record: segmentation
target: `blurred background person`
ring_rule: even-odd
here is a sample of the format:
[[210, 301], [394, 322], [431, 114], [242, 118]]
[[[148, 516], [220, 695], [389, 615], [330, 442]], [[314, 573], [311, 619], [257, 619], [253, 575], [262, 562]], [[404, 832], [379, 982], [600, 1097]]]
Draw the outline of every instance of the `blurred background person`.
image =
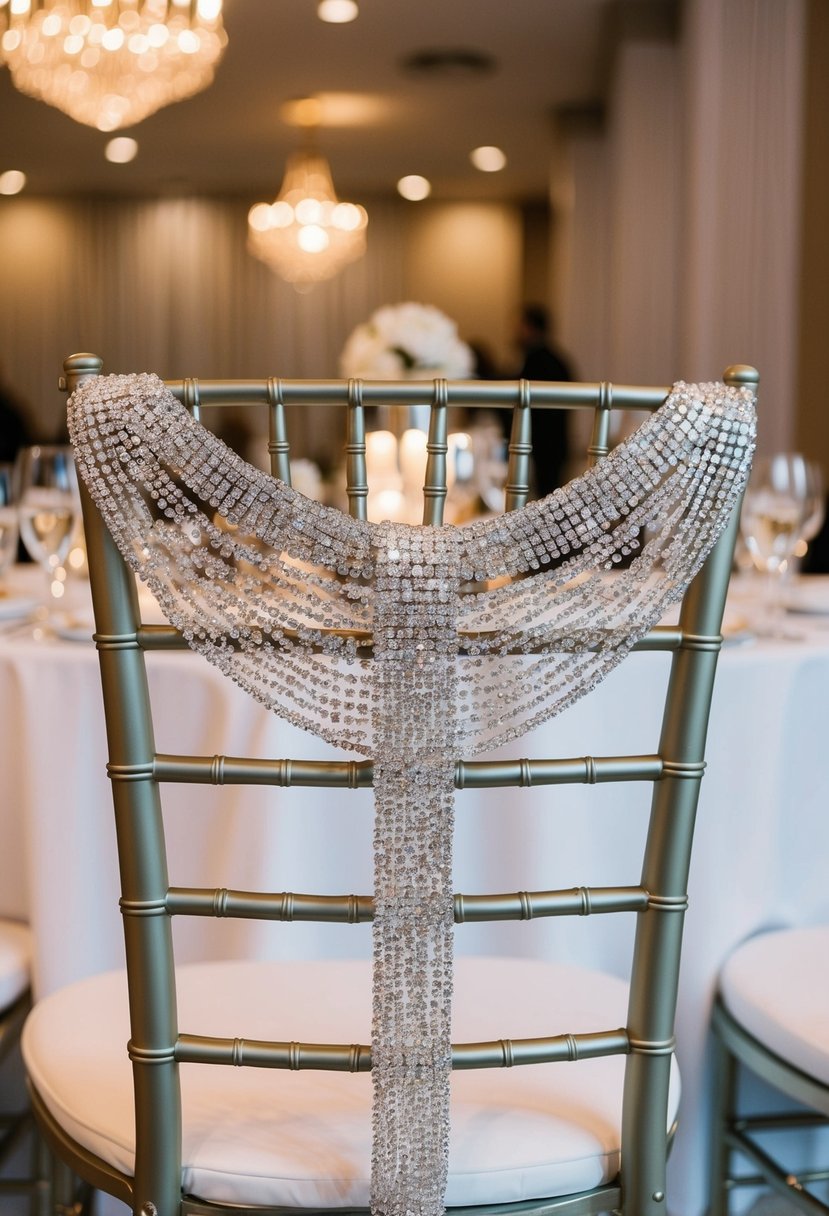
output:
[[23, 406], [5, 382], [2, 366], [0, 366], [0, 462], [14, 462], [19, 450], [32, 442]]
[[[517, 375], [521, 378], [533, 381], [569, 381], [573, 379], [572, 369], [566, 357], [554, 347], [550, 335], [549, 312], [543, 305], [531, 303], [522, 306], [515, 331], [515, 344], [522, 358]], [[543, 497], [562, 484], [566, 477], [570, 453], [566, 411], [532, 409], [532, 434], [535, 486], [538, 497]]]

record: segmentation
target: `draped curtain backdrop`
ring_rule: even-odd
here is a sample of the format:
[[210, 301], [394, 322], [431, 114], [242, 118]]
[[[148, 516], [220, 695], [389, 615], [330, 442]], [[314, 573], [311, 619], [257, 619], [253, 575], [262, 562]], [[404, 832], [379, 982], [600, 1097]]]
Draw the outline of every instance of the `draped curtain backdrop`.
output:
[[785, 449], [794, 443], [798, 366], [798, 286], [801, 252], [802, 133], [804, 126], [806, 0], [686, 0], [675, 36], [633, 30], [619, 41], [604, 115], [565, 117], [560, 132], [566, 159], [557, 172], [568, 176], [567, 189], [554, 182], [555, 196], [564, 203], [567, 277], [559, 283], [562, 335], [584, 376], [637, 382], [712, 379], [733, 361], [753, 363], [762, 371], [759, 445], [766, 451]]
[[[367, 256], [334, 279], [302, 295], [249, 255], [245, 245], [247, 202], [232, 199], [96, 200], [4, 200], [0, 212], [0, 365], [3, 375], [30, 410], [38, 439], [60, 434], [66, 402], [56, 388], [62, 357], [80, 350], [102, 354], [110, 371], [153, 370], [165, 377], [336, 377], [339, 353], [349, 331], [381, 303], [402, 298], [402, 243], [399, 237], [399, 212], [392, 204], [370, 203], [370, 241]], [[311, 455], [319, 429], [318, 422], [303, 439]]]

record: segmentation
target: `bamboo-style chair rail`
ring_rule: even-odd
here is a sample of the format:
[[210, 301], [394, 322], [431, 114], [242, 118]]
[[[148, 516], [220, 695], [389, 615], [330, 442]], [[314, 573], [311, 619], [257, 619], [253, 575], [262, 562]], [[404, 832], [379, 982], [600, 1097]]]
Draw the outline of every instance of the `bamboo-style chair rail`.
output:
[[634, 386], [603, 382], [559, 383], [511, 380], [481, 382], [433, 380], [386, 381], [372, 380], [302, 380], [277, 378], [236, 380], [186, 378], [166, 381], [167, 386], [189, 410], [232, 402], [242, 405], [347, 405], [353, 408], [360, 405], [431, 405], [444, 385], [453, 405], [476, 405], [484, 401], [495, 407], [515, 407], [617, 410], [638, 409], [652, 411], [661, 407], [672, 386]]
[[[305, 894], [289, 892], [258, 892], [231, 890], [226, 888], [188, 888], [171, 886], [164, 901], [119, 901], [124, 916], [179, 915], [267, 920], [286, 922], [302, 921], [357, 924], [371, 922], [374, 917], [374, 899], [370, 896]], [[665, 900], [654, 900], [642, 886], [593, 888], [577, 887], [564, 890], [473, 895], [456, 894], [454, 898], [454, 920], [456, 924], [505, 920], [525, 920], [555, 916], [572, 916], [645, 911], [653, 902], [663, 907]], [[676, 902], [677, 910], [684, 910], [686, 900]]]
[[[371, 1070], [371, 1047], [361, 1044], [320, 1044], [223, 1038], [180, 1034], [171, 1054], [177, 1063], [208, 1063], [281, 1069], [296, 1071], [307, 1069], [328, 1071], [367, 1072]], [[633, 1044], [624, 1029], [521, 1039], [452, 1044], [452, 1070], [464, 1070], [580, 1060], [613, 1055], [629, 1054], [631, 1050], [669, 1051], [673, 1044]], [[140, 1055], [131, 1047], [131, 1059]]]
[[[144, 651], [169, 650], [188, 650], [188, 644], [179, 631], [172, 626], [157, 624], [142, 624], [135, 634], [111, 635], [96, 633], [94, 637], [99, 649], [123, 647], [136, 644]], [[660, 626], [653, 628], [632, 647], [633, 652], [673, 652], [683, 645], [695, 645], [699, 648], [718, 648], [722, 640], [721, 635], [700, 636], [696, 638], [676, 626]], [[356, 630], [336, 630], [337, 636], [352, 638], [359, 644], [361, 654], [368, 658], [372, 653], [371, 636], [368, 632]], [[294, 635], [294, 631], [284, 628], [283, 633], [288, 640]], [[531, 648], [513, 652], [507, 649], [506, 653], [533, 653]], [[228, 644], [235, 648], [239, 646], [238, 640], [229, 639]], [[459, 657], [463, 658], [466, 653], [462, 644]], [[481, 639], [486, 634], [478, 633], [474, 637]], [[461, 638], [472, 636], [461, 633]]]
[[[373, 761], [316, 761], [291, 759], [253, 760], [242, 757], [158, 754], [151, 766], [107, 766], [113, 780], [136, 780], [150, 776], [160, 782], [222, 785], [237, 784], [271, 785], [284, 788], [314, 786], [348, 789], [370, 788], [373, 784]], [[643, 756], [583, 757], [568, 759], [525, 759], [498, 761], [458, 761], [454, 778], [456, 790], [571, 784], [596, 784], [626, 781], [657, 781], [664, 775], [665, 765], [660, 755]]]

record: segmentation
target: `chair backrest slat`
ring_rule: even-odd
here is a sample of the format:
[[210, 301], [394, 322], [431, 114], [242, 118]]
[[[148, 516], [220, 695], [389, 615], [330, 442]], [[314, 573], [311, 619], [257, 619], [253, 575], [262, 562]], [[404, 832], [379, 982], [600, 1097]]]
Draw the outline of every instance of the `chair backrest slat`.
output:
[[530, 404], [530, 386], [528, 381], [520, 380], [518, 388], [519, 400], [513, 408], [508, 454], [507, 479], [505, 489], [505, 511], [513, 511], [525, 505], [529, 495], [530, 483], [530, 458], [532, 454], [532, 440]]
[[434, 386], [434, 396], [431, 404], [429, 428], [426, 447], [427, 457], [423, 494], [424, 500], [422, 521], [424, 525], [440, 526], [444, 521], [444, 510], [447, 493], [447, 455], [448, 449], [447, 424], [447, 386], [445, 380], [437, 380]]
[[281, 393], [281, 381], [270, 377], [268, 384], [269, 415], [268, 420], [268, 448], [270, 459], [270, 469], [272, 476], [279, 478], [287, 485], [291, 486], [290, 448], [288, 440], [284, 404]]
[[[282, 788], [299, 787], [354, 789], [371, 788], [374, 774], [372, 761], [315, 761], [290, 758], [259, 760], [221, 755], [191, 756], [158, 753], [155, 759], [152, 775], [157, 782], [223, 785], [268, 785]], [[660, 755], [642, 756], [590, 756], [574, 758], [504, 760], [496, 761], [458, 761], [454, 780], [456, 789], [474, 789], [576, 784], [599, 784], [611, 782], [656, 781], [663, 775], [663, 765]]]
[[367, 516], [367, 502], [368, 492], [366, 454], [365, 418], [362, 394], [362, 383], [358, 380], [349, 380], [348, 385], [348, 407], [346, 419], [346, 484], [349, 512], [356, 519], [365, 520]]

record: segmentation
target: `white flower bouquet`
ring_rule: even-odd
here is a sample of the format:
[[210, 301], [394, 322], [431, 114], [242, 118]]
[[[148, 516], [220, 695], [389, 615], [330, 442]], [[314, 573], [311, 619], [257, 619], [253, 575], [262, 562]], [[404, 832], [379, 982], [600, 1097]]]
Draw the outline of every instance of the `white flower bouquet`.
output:
[[463, 379], [472, 376], [474, 361], [473, 351], [459, 338], [456, 324], [436, 307], [412, 302], [378, 308], [368, 321], [357, 326], [346, 342], [341, 355], [341, 372], [344, 377], [381, 380], [426, 379], [440, 378]]

